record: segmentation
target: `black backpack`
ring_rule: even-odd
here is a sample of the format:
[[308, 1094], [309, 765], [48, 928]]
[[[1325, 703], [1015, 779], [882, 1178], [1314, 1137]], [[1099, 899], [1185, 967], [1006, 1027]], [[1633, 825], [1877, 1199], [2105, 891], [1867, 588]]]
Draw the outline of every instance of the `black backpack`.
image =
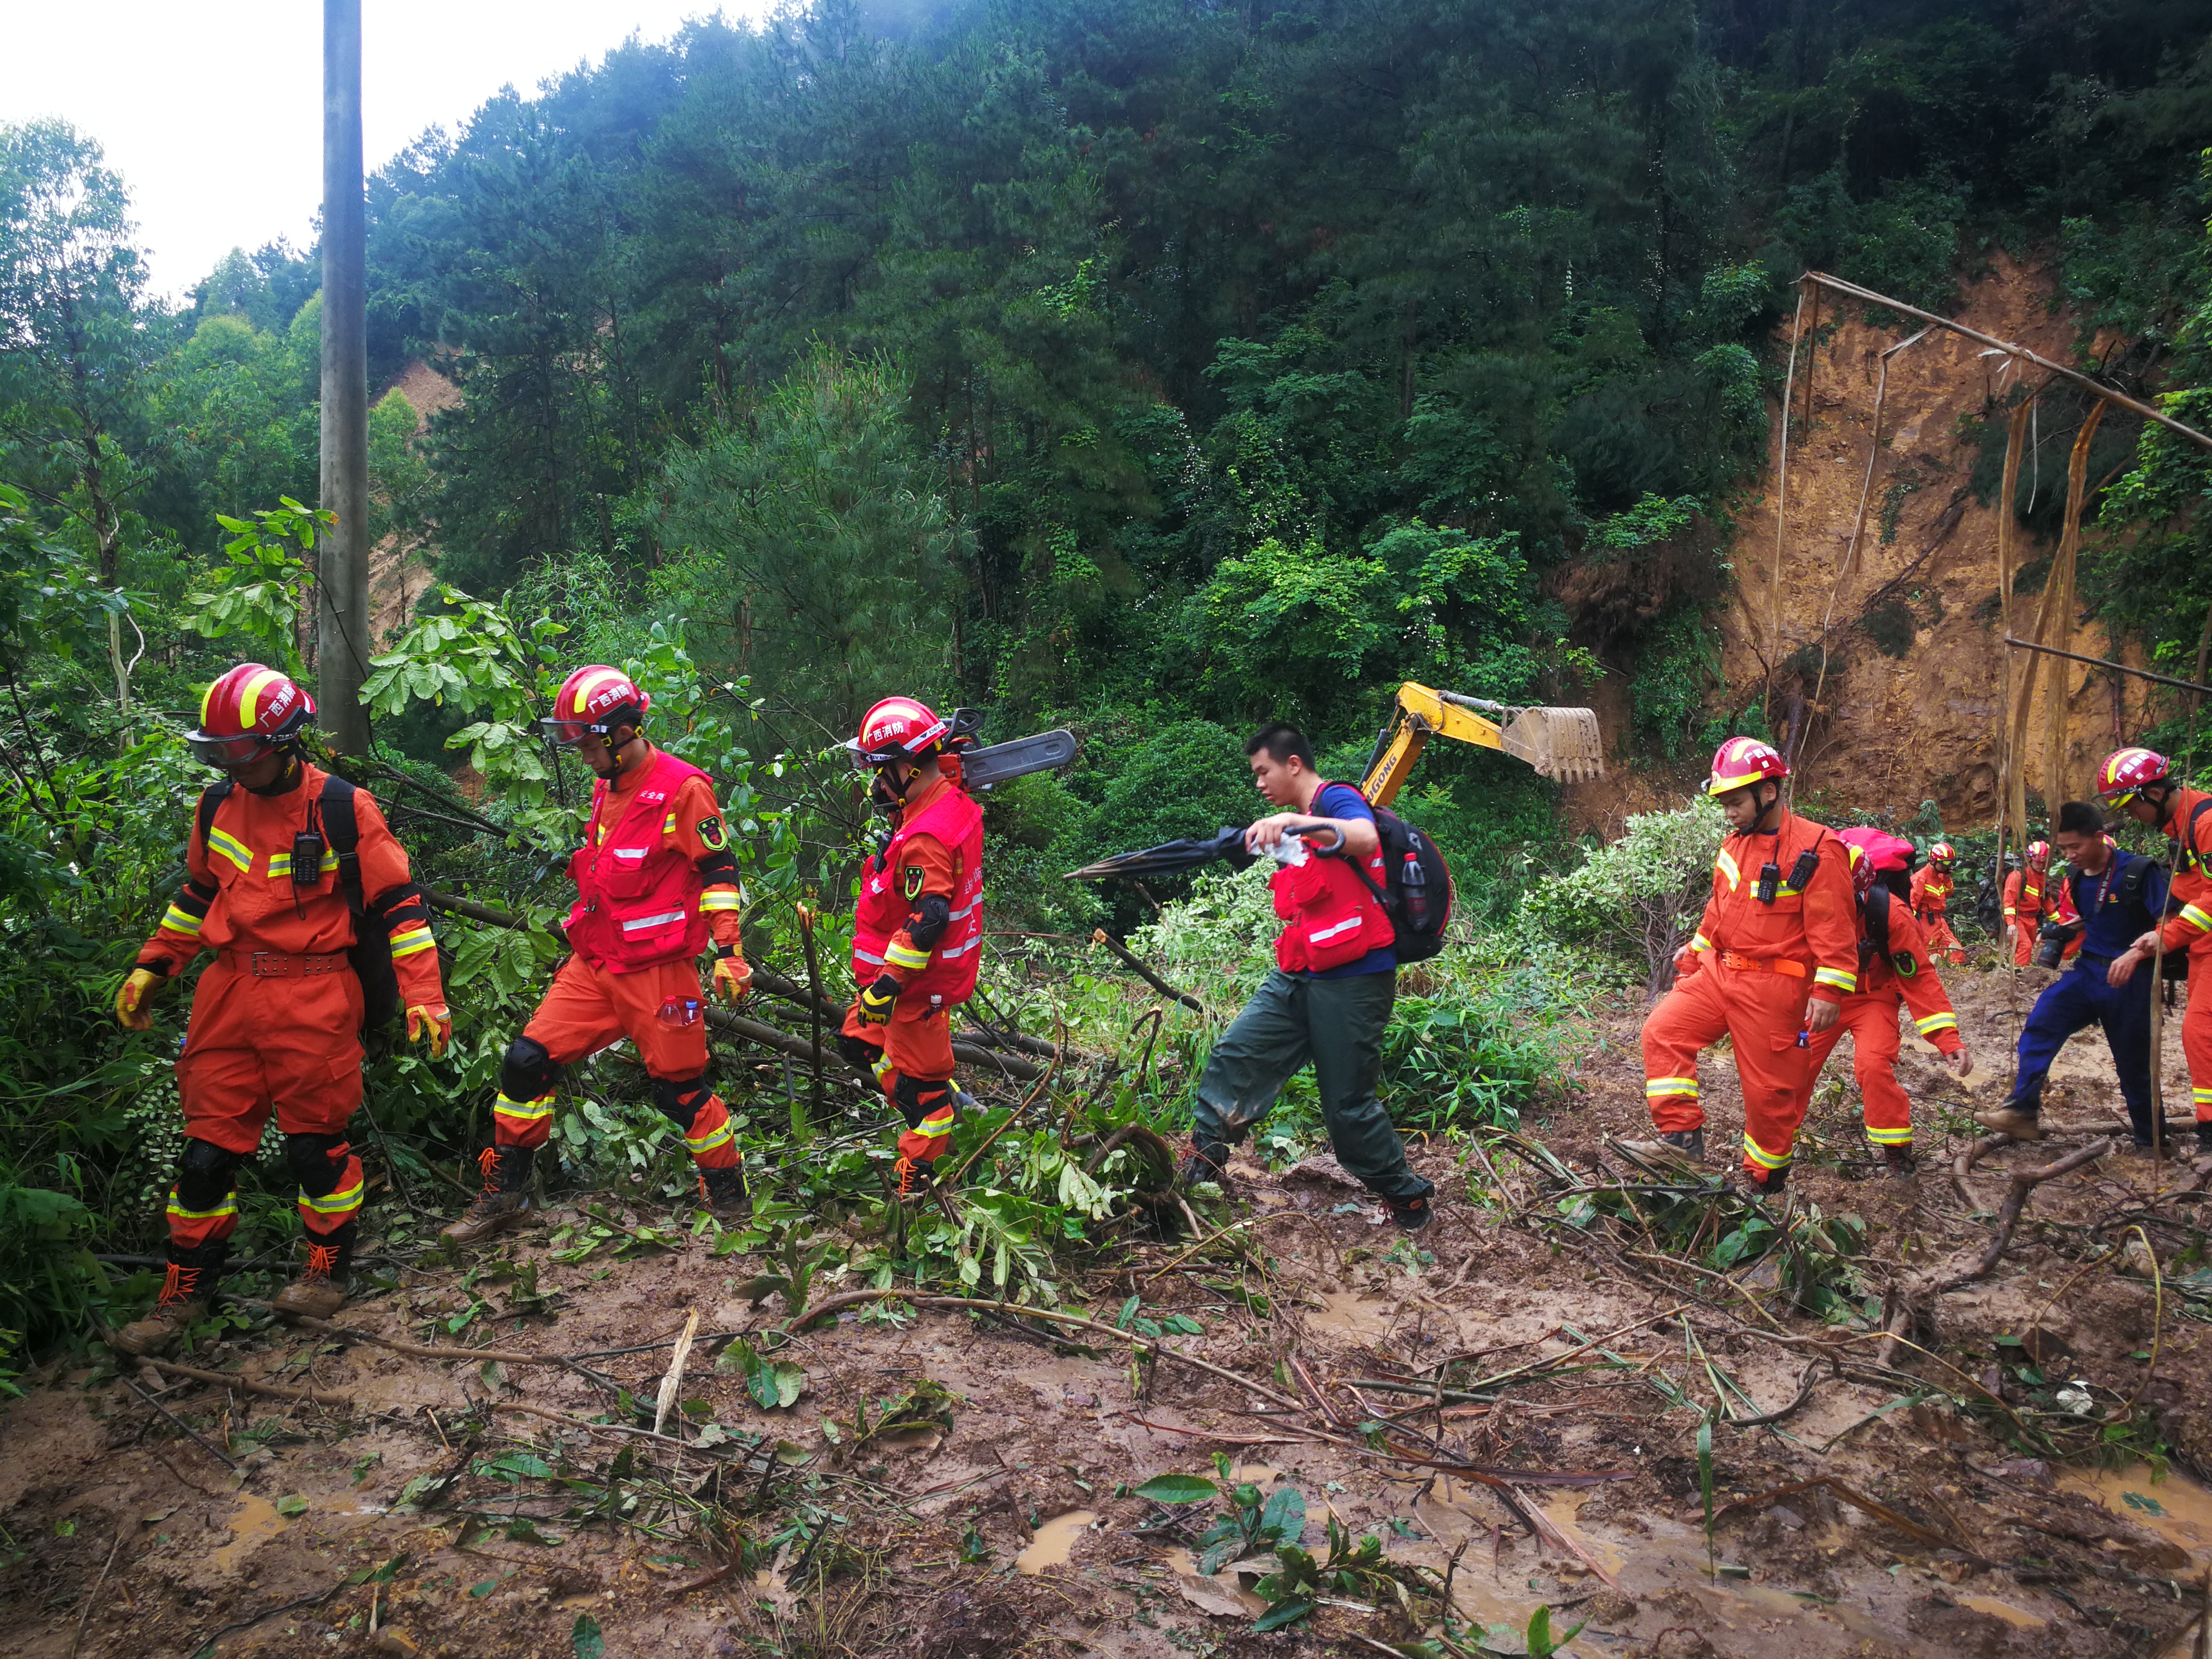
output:
[[1910, 979], [1917, 974], [1917, 963], [1910, 951], [1893, 951], [1890, 945], [1891, 906], [1908, 902], [1880, 875], [1873, 886], [1858, 904], [1867, 935], [1859, 942], [1860, 968], [1863, 974], [1877, 957], [1887, 959], [1898, 975]]
[[1391, 919], [1395, 929], [1394, 953], [1399, 965], [1430, 959], [1441, 951], [1456, 895], [1446, 861], [1431, 837], [1385, 807], [1370, 805], [1375, 816], [1386, 872], [1386, 886], [1380, 889], [1358, 860], [1346, 860]]
[[[337, 878], [352, 916], [356, 941], [347, 951], [349, 961], [362, 986], [364, 1005], [363, 1035], [383, 1033], [400, 1015], [401, 1000], [390, 948], [389, 904], [371, 908], [365, 901], [358, 850], [359, 836], [355, 785], [341, 777], [328, 775], [309, 817], [312, 824], [317, 817], [337, 862]], [[218, 807], [234, 791], [234, 781], [226, 778], [203, 792], [197, 813], [199, 842], [204, 849]], [[403, 891], [391, 896], [395, 900], [412, 896]]]

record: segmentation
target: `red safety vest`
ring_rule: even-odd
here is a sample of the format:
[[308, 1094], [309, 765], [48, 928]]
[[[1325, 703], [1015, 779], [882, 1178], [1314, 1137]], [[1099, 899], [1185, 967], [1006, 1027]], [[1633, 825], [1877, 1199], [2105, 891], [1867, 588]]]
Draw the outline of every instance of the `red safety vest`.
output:
[[[1312, 851], [1302, 865], [1279, 867], [1270, 880], [1274, 912], [1289, 923], [1276, 940], [1278, 966], [1288, 972], [1322, 972], [1358, 960], [1374, 949], [1391, 947], [1395, 942], [1395, 925], [1349, 859]], [[1376, 889], [1386, 890], [1387, 872], [1379, 846], [1375, 855], [1366, 861], [1366, 869]], [[1324, 781], [1314, 797], [1316, 803], [1331, 785]]]
[[708, 923], [701, 906], [703, 884], [692, 860], [671, 842], [670, 805], [685, 781], [702, 773], [658, 748], [635, 786], [621, 797], [627, 809], [610, 830], [599, 821], [611, 792], [604, 780], [596, 783], [585, 844], [571, 858], [569, 869], [579, 892], [567, 924], [570, 945], [587, 963], [617, 975], [637, 972], [665, 962], [696, 957], [708, 943]]
[[912, 915], [912, 904], [896, 880], [904, 842], [919, 833], [932, 836], [954, 852], [955, 886], [949, 925], [932, 951], [927, 966], [904, 983], [900, 994], [901, 1008], [941, 1007], [964, 1002], [975, 988], [982, 924], [982, 813], [981, 806], [956, 784], [950, 783], [916, 817], [904, 817], [884, 851], [864, 864], [860, 893], [855, 907], [852, 965], [855, 980], [865, 987], [885, 971], [885, 950]]

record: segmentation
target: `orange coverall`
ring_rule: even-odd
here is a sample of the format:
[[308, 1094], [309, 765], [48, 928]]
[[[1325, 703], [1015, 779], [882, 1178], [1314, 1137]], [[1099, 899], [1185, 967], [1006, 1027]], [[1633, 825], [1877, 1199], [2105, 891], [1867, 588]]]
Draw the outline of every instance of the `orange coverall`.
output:
[[2014, 964], [2022, 968], [2030, 964], [2046, 907], [2045, 890], [2050, 879], [2046, 872], [2027, 867], [2008, 873], [2002, 890], [2004, 923], [2014, 932]]
[[[364, 1192], [362, 1164], [343, 1137], [362, 1095], [362, 989], [343, 952], [356, 940], [348, 900], [337, 883], [336, 854], [326, 853], [313, 883], [296, 895], [290, 870], [295, 835], [303, 832], [328, 775], [302, 760], [289, 788], [265, 796], [237, 787], [217, 807], [204, 843], [194, 830], [187, 847], [187, 877], [136, 964], [174, 979], [206, 948], [217, 955], [197, 981], [185, 1044], [175, 1066], [186, 1136], [242, 1157], [255, 1151], [272, 1109], [283, 1134], [335, 1138], [326, 1150], [335, 1184], [319, 1196], [300, 1188], [299, 1212], [310, 1236], [331, 1236], [358, 1213]], [[367, 790], [355, 793], [363, 900], [372, 907], [406, 889], [392, 909], [391, 947], [403, 1006], [440, 1007], [444, 1002], [434, 939], [404, 854]], [[235, 1189], [187, 1206], [173, 1186], [167, 1215], [173, 1243], [187, 1249], [229, 1237], [238, 1223]]]
[[[687, 957], [659, 963], [633, 973], [613, 974], [573, 953], [563, 963], [521, 1036], [543, 1048], [552, 1066], [563, 1066], [629, 1038], [652, 1079], [685, 1083], [702, 1078], [709, 1064], [702, 994], [696, 960]], [[720, 811], [707, 777], [687, 778], [672, 795], [661, 831], [663, 845], [674, 847], [696, 866], [706, 866], [700, 903], [715, 945], [736, 947], [741, 933], [740, 893], [726, 838], [713, 847], [702, 836], [702, 824], [720, 824]], [[550, 1139], [556, 1091], [548, 1079], [541, 1094], [528, 1099], [513, 1097], [504, 1085], [493, 1106], [495, 1145], [534, 1149]], [[681, 1105], [696, 1109], [684, 1139], [696, 1164], [702, 1168], [731, 1168], [742, 1157], [718, 1093], [700, 1103], [686, 1095]], [[641, 762], [626, 768], [611, 786], [586, 836], [599, 844], [629, 810], [629, 796], [650, 769]], [[662, 1010], [687, 1006], [692, 1018], [671, 1024]]]
[[1909, 1146], [1912, 1140], [1910, 1101], [1896, 1079], [1894, 1067], [1900, 1045], [1899, 1003], [1911, 1011], [1916, 1031], [1948, 1056], [1963, 1047], [1956, 1016], [1935, 968], [1924, 933], [1905, 904], [1892, 901], [1889, 908], [1887, 957], [1875, 951], [1861, 907], [1860, 988], [1844, 999], [1838, 1024], [1809, 1037], [1808, 1077], [1814, 1079], [1848, 1029], [1854, 1040], [1853, 1069], [1861, 1090], [1865, 1135], [1874, 1145]]
[[[1661, 1132], [1693, 1131], [1704, 1124], [1696, 1066], [1698, 1051], [1725, 1036], [1732, 1042], [1745, 1103], [1745, 1168], [1771, 1188], [1785, 1180], [1796, 1133], [1807, 1109], [1814, 1071], [1802, 1041], [1809, 998], [1840, 1003], [1857, 990], [1857, 918], [1845, 847], [1824, 826], [1785, 811], [1776, 831], [1729, 836], [1717, 855], [1710, 898], [1675, 985], [1654, 1007], [1641, 1033], [1648, 1105]], [[1771, 905], [1757, 900], [1761, 869], [1771, 861], [1778, 867], [1780, 884]], [[1801, 852], [1815, 850], [1818, 862], [1802, 890], [1787, 885]]]
[[[862, 1018], [858, 1000], [848, 1010], [840, 1031], [848, 1046], [857, 1044], [876, 1051], [868, 1065], [888, 1100], [897, 1106], [900, 1079], [910, 1079], [908, 1089], [924, 1109], [919, 1122], [902, 1132], [896, 1146], [900, 1156], [920, 1164], [934, 1159], [946, 1148], [956, 1119], [951, 1084], [955, 1068], [949, 1007], [910, 1006], [902, 998], [885, 1024], [872, 1024]], [[953, 850], [934, 836], [918, 834], [907, 838], [901, 853], [902, 871], [921, 870], [920, 882], [902, 888], [914, 904], [932, 893], [955, 902], [959, 877]], [[951, 782], [942, 776], [902, 808], [916, 818]], [[893, 938], [893, 945], [910, 955], [928, 957], [902, 927]], [[900, 969], [887, 951], [886, 969], [903, 982], [913, 975]]]
[[2167, 953], [2185, 950], [2189, 955], [2189, 988], [2182, 1030], [2184, 1047], [2191, 1077], [2197, 1122], [2212, 1122], [2212, 806], [2199, 813], [2197, 807], [2212, 798], [2203, 791], [2177, 787], [2170, 799], [2171, 811], [2164, 827], [2176, 846], [2169, 906], [2176, 911], [2160, 927], [2162, 947]]
[[1932, 866], [1924, 866], [1912, 874], [1910, 884], [1910, 907], [1914, 916], [1923, 925], [1929, 951], [1943, 952], [1950, 963], [1961, 966], [1967, 958], [1964, 949], [1947, 922], [1948, 899], [1954, 888], [1954, 878], [1947, 873], [1938, 874]]

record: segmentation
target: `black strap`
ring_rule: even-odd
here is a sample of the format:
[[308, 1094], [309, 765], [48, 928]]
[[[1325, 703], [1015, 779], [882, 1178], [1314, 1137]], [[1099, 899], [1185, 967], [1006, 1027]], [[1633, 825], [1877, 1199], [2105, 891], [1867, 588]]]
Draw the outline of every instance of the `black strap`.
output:
[[214, 819], [222, 803], [229, 798], [235, 787], [234, 779], [224, 778], [203, 791], [198, 802], [197, 824], [198, 842], [204, 858]]
[[1869, 927], [1869, 939], [1881, 957], [1888, 957], [1891, 954], [1890, 941], [1891, 923], [1890, 905], [1895, 896], [1888, 887], [1877, 881], [1869, 893], [1865, 914]]
[[355, 785], [344, 779], [331, 775], [325, 779], [319, 803], [324, 832], [337, 863], [338, 884], [354, 915], [358, 918], [367, 913], [358, 848], [359, 833]]
[[2175, 837], [2177, 847], [2175, 866], [2177, 872], [2186, 871], [2193, 866], [2203, 868], [2210, 861], [2197, 848], [2197, 824], [2203, 814], [2212, 809], [2212, 796], [2209, 796], [2194, 805], [2182, 834]]

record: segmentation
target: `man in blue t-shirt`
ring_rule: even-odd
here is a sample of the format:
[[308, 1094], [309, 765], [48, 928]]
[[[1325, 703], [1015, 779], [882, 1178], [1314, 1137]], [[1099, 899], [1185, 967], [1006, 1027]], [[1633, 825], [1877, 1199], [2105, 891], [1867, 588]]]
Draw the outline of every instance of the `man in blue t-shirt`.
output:
[[[1409, 1167], [1401, 1138], [1376, 1095], [1382, 1036], [1395, 1001], [1395, 964], [1389, 918], [1357, 872], [1364, 867], [1379, 889], [1381, 839], [1374, 811], [1355, 787], [1322, 781], [1307, 738], [1279, 722], [1262, 728], [1244, 745], [1255, 785], [1277, 811], [1252, 823], [1244, 833], [1248, 850], [1273, 854], [1286, 868], [1277, 878], [1278, 910], [1290, 920], [1278, 949], [1279, 964], [1214, 1045], [1195, 1093], [1193, 1152], [1182, 1167], [1184, 1179], [1226, 1182], [1228, 1152], [1271, 1108], [1285, 1082], [1310, 1060], [1333, 1152], [1346, 1170], [1385, 1200], [1395, 1220], [1408, 1231], [1425, 1227], [1431, 1218], [1434, 1186]], [[1338, 958], [1364, 940], [1369, 946], [1346, 961]]]
[[2131, 1121], [2135, 1147], [2140, 1152], [2153, 1146], [2151, 1091], [2151, 999], [2159, 994], [2152, 975], [2136, 971], [2149, 957], [2135, 943], [2165, 910], [2167, 878], [2161, 864], [2118, 848], [2106, 839], [2100, 812], [2087, 802], [2067, 802], [2057, 817], [2053, 839], [2069, 866], [2064, 880], [2081, 923], [2081, 951], [2070, 967], [2041, 993], [2021, 1030], [2013, 1097], [2003, 1107], [1973, 1115], [1982, 1127], [2022, 1139], [2040, 1139], [2040, 1096], [2052, 1061], [2069, 1038], [2094, 1024], [2102, 1025]]

